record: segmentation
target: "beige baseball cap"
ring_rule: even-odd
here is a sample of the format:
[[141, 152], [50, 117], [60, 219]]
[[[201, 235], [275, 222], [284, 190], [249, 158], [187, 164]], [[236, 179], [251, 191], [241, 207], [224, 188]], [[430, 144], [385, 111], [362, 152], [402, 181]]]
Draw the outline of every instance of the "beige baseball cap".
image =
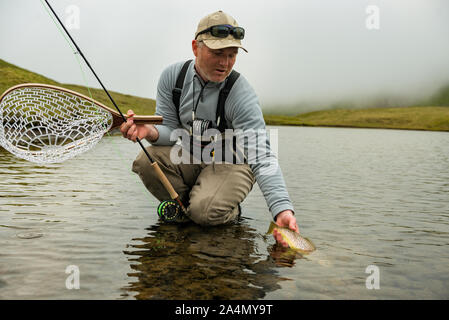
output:
[[209, 32], [201, 34], [196, 38], [198, 33], [209, 28], [213, 26], [220, 25], [230, 25], [235, 27], [239, 26], [237, 22], [234, 18], [220, 10], [216, 12], [210, 14], [201, 19], [198, 25], [197, 30], [195, 33], [195, 38], [204, 42], [206, 46], [212, 49], [221, 49], [229, 47], [235, 47], [242, 48], [246, 52], [248, 52], [242, 45], [240, 40], [234, 38], [232, 34], [225, 38], [220, 38], [212, 36]]

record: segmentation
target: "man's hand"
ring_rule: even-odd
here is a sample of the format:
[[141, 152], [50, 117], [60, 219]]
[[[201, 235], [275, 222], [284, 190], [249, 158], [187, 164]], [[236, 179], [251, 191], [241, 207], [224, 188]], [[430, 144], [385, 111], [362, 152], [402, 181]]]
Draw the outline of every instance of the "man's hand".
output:
[[[279, 213], [276, 217], [276, 224], [281, 227], [286, 227], [294, 231], [299, 233], [299, 229], [295, 218], [292, 211], [290, 210], [286, 210]], [[285, 247], [288, 247], [288, 245], [282, 238], [281, 234], [274, 230], [273, 235], [277, 242], [281, 244]]]
[[128, 117], [127, 121], [120, 126], [120, 130], [123, 136], [136, 143], [137, 138], [142, 139], [147, 139], [151, 141], [156, 141], [158, 138], [158, 132], [156, 128], [152, 125], [138, 125], [134, 124], [133, 119], [134, 113], [132, 110], [128, 110], [127, 117]]

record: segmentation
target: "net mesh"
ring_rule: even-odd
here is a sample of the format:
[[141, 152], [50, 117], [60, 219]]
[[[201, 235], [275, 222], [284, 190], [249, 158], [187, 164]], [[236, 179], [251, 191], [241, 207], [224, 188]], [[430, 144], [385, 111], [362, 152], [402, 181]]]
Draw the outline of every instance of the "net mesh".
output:
[[37, 163], [42, 164], [62, 162], [90, 149], [96, 144], [111, 127], [113, 120], [111, 114], [88, 100], [67, 92], [51, 88], [39, 87], [20, 87], [13, 90], [4, 96], [0, 104], [0, 145], [7, 150], [18, 157]]

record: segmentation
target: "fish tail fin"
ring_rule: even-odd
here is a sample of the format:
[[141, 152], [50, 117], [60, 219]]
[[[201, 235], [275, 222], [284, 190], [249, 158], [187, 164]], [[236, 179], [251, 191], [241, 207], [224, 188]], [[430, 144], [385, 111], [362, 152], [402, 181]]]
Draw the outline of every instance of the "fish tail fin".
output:
[[312, 251], [315, 251], [316, 249], [316, 247], [312, 241], [308, 238], [303, 238], [308, 241], [312, 247], [313, 248]]

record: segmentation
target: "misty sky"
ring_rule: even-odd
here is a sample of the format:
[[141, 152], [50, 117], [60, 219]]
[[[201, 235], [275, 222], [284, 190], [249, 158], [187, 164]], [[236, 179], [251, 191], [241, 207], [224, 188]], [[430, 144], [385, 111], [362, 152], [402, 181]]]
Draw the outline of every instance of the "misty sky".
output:
[[[449, 81], [449, 0], [300, 0], [258, 1], [236, 0], [219, 1], [205, 0], [126, 0], [49, 0], [53, 7], [63, 21], [67, 22], [70, 15], [66, 11], [71, 4], [79, 8], [79, 29], [71, 29], [70, 32], [107, 88], [119, 92], [154, 98], [159, 75], [167, 65], [192, 58], [191, 44], [199, 19], [215, 10], [222, 10], [232, 15], [247, 32], [243, 43], [250, 53], [240, 51], [234, 68], [246, 76], [259, 95], [262, 107], [292, 104], [307, 101], [326, 101], [388, 93], [411, 97], [429, 94]], [[40, 0], [0, 0], [0, 58], [63, 83], [85, 84], [74, 54], [43, 7]], [[368, 30], [366, 23], [370, 14], [365, 11], [370, 4], [379, 8], [379, 29]], [[84, 67], [90, 86], [99, 87], [88, 69]]]

